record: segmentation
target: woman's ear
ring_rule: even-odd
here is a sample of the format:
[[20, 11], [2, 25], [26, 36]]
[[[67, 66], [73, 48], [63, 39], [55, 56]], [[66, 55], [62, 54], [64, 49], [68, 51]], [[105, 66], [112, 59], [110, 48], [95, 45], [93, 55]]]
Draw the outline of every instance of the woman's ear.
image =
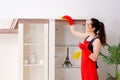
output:
[[95, 31], [95, 27], [93, 27], [93, 31]]

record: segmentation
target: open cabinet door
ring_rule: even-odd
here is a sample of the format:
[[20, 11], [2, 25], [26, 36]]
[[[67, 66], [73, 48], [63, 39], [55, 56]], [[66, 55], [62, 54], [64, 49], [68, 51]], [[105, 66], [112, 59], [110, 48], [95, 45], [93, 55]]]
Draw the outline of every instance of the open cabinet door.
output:
[[23, 20], [25, 19], [21, 20], [19, 20], [18, 25], [19, 48], [19, 80], [48, 80], [49, 76], [48, 78], [48, 56], [49, 58], [48, 53], [48, 20], [41, 19], [39, 20], [34, 20], [30, 19], [26, 20], [27, 19]]

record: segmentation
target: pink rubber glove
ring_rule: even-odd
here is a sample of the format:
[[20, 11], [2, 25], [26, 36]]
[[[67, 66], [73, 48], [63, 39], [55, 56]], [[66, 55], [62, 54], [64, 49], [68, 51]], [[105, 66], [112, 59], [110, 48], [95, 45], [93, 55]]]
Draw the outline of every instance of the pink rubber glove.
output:
[[62, 19], [67, 20], [69, 23], [69, 25], [73, 25], [74, 23], [71, 17], [67, 15], [62, 16]]

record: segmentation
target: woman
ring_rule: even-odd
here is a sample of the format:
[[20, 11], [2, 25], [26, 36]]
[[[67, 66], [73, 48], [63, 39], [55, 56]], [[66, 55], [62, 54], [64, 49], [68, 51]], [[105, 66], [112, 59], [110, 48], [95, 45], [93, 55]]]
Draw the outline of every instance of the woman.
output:
[[81, 38], [85, 40], [81, 43], [79, 43], [79, 46], [82, 51], [81, 67], [82, 80], [98, 80], [97, 70], [98, 66], [97, 65], [97, 61], [101, 47], [105, 45], [106, 41], [106, 37], [104, 28], [104, 24], [98, 20], [94, 18], [90, 18], [92, 19], [86, 21], [86, 28], [89, 34], [82, 33], [77, 31], [75, 27], [74, 28], [74, 23], [71, 17], [66, 15], [61, 18], [65, 19], [69, 22], [71, 31], [73, 34], [79, 38]]

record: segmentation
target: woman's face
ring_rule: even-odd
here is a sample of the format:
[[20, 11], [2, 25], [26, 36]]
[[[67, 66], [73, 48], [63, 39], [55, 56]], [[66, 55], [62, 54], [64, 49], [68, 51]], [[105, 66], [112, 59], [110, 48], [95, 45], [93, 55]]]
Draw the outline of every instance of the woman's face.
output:
[[87, 20], [86, 23], [86, 28], [88, 32], [94, 32], [95, 28], [91, 26], [93, 25], [91, 25], [92, 21], [91, 20]]

